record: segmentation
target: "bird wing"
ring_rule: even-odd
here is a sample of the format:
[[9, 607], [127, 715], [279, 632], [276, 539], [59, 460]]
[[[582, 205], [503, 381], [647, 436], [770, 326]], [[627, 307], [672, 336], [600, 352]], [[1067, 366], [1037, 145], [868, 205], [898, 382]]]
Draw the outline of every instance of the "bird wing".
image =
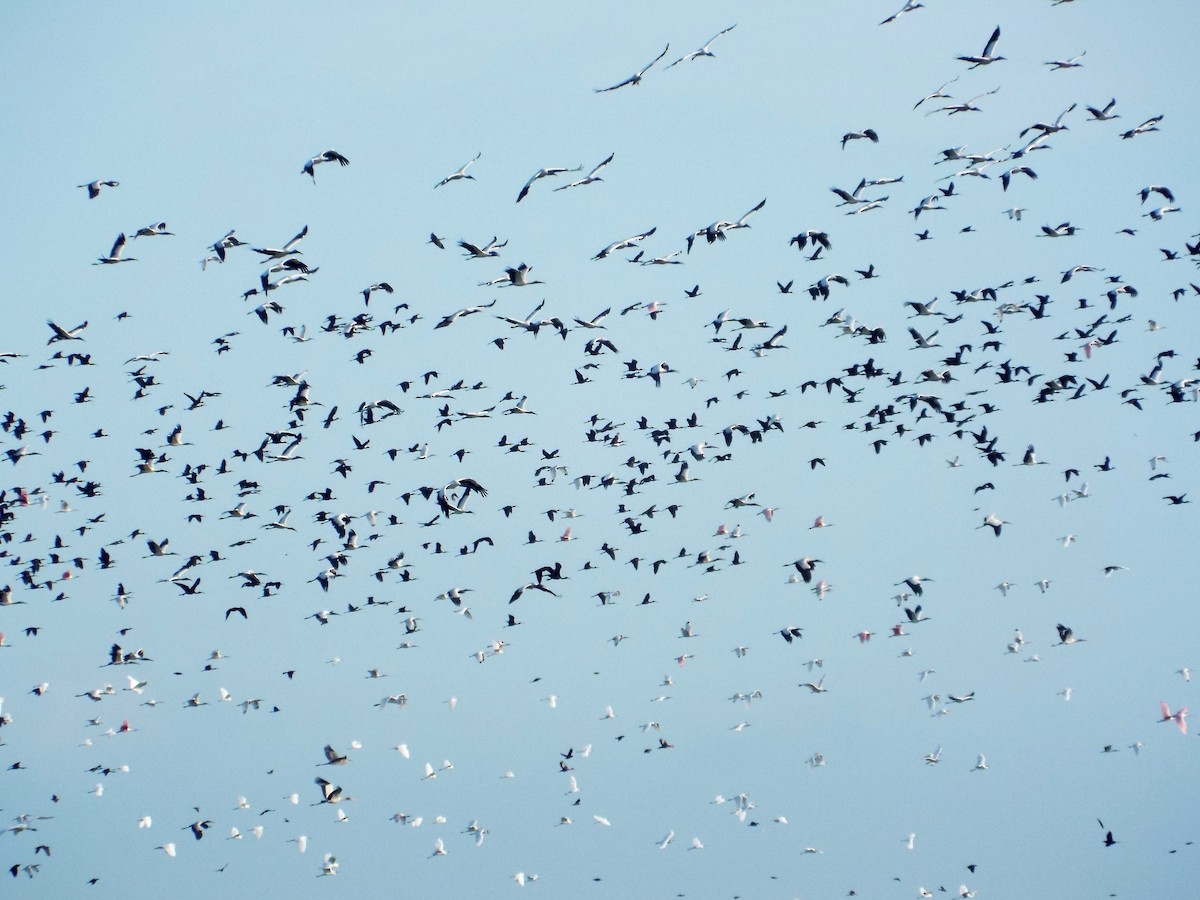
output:
[[664, 50], [653, 60], [637, 73], [636, 79], [639, 79], [655, 64], [665, 56], [669, 49], [669, 42], [664, 48]]
[[594, 168], [591, 171], [585, 180], [594, 178], [598, 172], [599, 172], [611, 162], [615, 156], [615, 152], [613, 152], [605, 159]]
[[999, 39], [1001, 31], [999, 26], [997, 26], [985, 46], [982, 56], [986, 58], [991, 57]]
[[308, 226], [306, 225], [298, 234], [286, 243], [282, 249], [286, 251], [292, 250], [296, 244], [306, 236], [308, 232]]

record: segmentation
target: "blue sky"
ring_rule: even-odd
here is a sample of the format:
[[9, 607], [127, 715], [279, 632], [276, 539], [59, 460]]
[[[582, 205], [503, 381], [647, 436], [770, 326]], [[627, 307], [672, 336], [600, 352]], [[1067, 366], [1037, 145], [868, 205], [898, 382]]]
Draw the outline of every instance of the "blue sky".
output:
[[[238, 890], [373, 895], [397, 883], [420, 894], [521, 890], [568, 896], [908, 897], [936, 893], [1179, 896], [1195, 867], [1191, 740], [1159, 715], [1191, 704], [1196, 624], [1187, 569], [1195, 507], [1164, 500], [1196, 491], [1194, 234], [1196, 124], [1178, 89], [1198, 76], [1168, 37], [1197, 23], [1188, 3], [1022, 2], [1003, 7], [935, 0], [883, 27], [899, 4], [762, 4], [734, 14], [716, 3], [511, 8], [290, 4], [119, 7], [98, 18], [82, 3], [6, 10], [3, 111], [13, 163], [0, 195], [8, 211], [1, 409], [30, 428], [0, 436], [7, 476], [0, 662], [1, 730], [0, 861], [27, 895], [111, 895], [131, 882], [188, 896]], [[299, 258], [317, 272], [269, 293], [284, 309], [259, 322], [259, 248], [279, 247], [307, 226]], [[488, 490], [448, 517], [420, 493], [466, 477]], [[745, 224], [660, 266], [629, 264], [684, 251], [689, 233], [741, 217], [767, 198]], [[831, 191], [864, 180], [903, 180], [863, 189], [883, 206], [851, 216]], [[972, 70], [955, 57], [979, 53], [998, 23], [1002, 61]], [[567, 578], [509, 604], [511, 593], [557, 562]], [[978, 178], [941, 159], [950, 147], [991, 157]], [[823, 600], [789, 576], [806, 556], [829, 586]], [[832, 245], [813, 261], [788, 241], [814, 228]], [[950, 116], [925, 95], [945, 89], [981, 111]], [[496, 258], [463, 260], [457, 240], [481, 244], [507, 241]], [[523, 262], [540, 285], [483, 286]], [[1042, 148], [1011, 159], [1018, 148], [1074, 104]], [[537, 181], [521, 204], [513, 202], [532, 173], [553, 165], [583, 170]], [[363, 425], [358, 407], [385, 399], [403, 412]], [[310, 385], [303, 421], [297, 414], [281, 374]], [[251, 568], [282, 584], [267, 598], [236, 575]], [[200, 267], [230, 228], [249, 244]], [[94, 265], [124, 232], [131, 264]], [[305, 160], [330, 148], [350, 160], [301, 174]], [[600, 182], [555, 192], [613, 154]], [[523, 319], [540, 304], [544, 324], [536, 336], [497, 318]], [[593, 260], [609, 243], [653, 229], [637, 247]], [[113, 642], [150, 659], [106, 668]], [[640, 84], [597, 94], [633, 74], [670, 45]], [[319, 775], [354, 799], [320, 805]], [[707, 57], [671, 64], [732, 24]], [[913, 574], [928, 580], [921, 598], [894, 599]], [[83, 337], [49, 346], [49, 319]], [[1160, 129], [1122, 141], [1121, 133], [1161, 114]], [[852, 321], [887, 335], [876, 344], [841, 327]], [[323, 518], [351, 516], [352, 546]], [[140, 447], [167, 458], [136, 476]], [[460, 586], [470, 619], [438, 596]], [[812, 301], [807, 288], [833, 274], [829, 299]], [[151, 557], [145, 541], [166, 539], [177, 556]], [[118, 180], [92, 201], [77, 184]], [[327, 593], [313, 579], [343, 555]], [[992, 466], [979, 450], [992, 437], [1005, 458]], [[433, 186], [478, 154], [466, 179]], [[320, 768], [327, 743], [351, 761]], [[1068, 222], [1078, 233], [1051, 239], [1041, 228]], [[337, 857], [336, 877], [318, 878], [326, 852]], [[495, 302], [439, 330], [443, 316]], [[1091, 121], [1111, 97], [1120, 119]], [[1083, 640], [1057, 647], [1059, 622]], [[162, 221], [172, 236], [131, 237]], [[786, 324], [780, 348], [753, 352]], [[869, 359], [887, 376], [849, 374]], [[909, 326], [941, 347], [916, 349]], [[879, 142], [841, 138], [870, 127]], [[937, 297], [936, 316], [908, 317]], [[618, 351], [584, 352], [600, 336]], [[91, 499], [68, 480], [98, 482]], [[1028, 370], [1002, 383], [1003, 363]]]

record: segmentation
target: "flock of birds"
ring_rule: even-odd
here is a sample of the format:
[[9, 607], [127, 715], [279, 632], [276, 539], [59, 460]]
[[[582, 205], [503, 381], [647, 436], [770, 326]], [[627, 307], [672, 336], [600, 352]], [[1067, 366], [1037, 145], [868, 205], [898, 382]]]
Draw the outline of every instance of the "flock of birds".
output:
[[[208, 277], [235, 268], [247, 284], [241, 299], [214, 296], [204, 323], [221, 334], [174, 333], [167, 348], [129, 347], [124, 334], [144, 314], [137, 298], [76, 323], [48, 310], [47, 333], [5, 335], [0, 445], [8, 475], [0, 492], [0, 669], [39, 673], [29, 685], [4, 678], [0, 703], [4, 869], [19, 882], [46, 880], [65, 855], [81, 883], [106, 884], [99, 861], [54, 839], [67, 819], [126, 834], [130, 851], [196, 858], [234, 878], [252, 842], [293, 844], [302, 877], [332, 878], [351, 855], [352, 829], [403, 828], [403, 843], [438, 866], [515, 834], [630, 827], [610, 792], [631, 768], [753, 732], [786, 701], [802, 716], [853, 681], [854, 656], [886, 647], [897, 684], [936, 725], [990, 701], [988, 689], [949, 683], [935, 672], [950, 628], [971, 618], [970, 601], [941, 594], [942, 572], [878, 571], [839, 540], [842, 507], [808, 508], [806, 485], [937, 471], [959, 480], [955, 528], [992, 546], [1045, 527], [1055, 504], [1073, 516], [1123, 477], [1185, 533], [1191, 526], [1189, 463], [1155, 454], [1148, 464], [1078, 443], [1076, 458], [1044, 460], [1033, 437], [1009, 429], [1005, 409], [1073, 406], [1197, 442], [1198, 349], [1168, 346], [1134, 358], [1135, 333], [1192, 315], [1200, 288], [1185, 277], [1173, 292], [1141, 288], [1149, 276], [1084, 259], [1068, 268], [941, 290], [949, 298], [857, 300], [890, 274], [859, 254], [852, 275], [749, 275], [745, 292], [704, 312], [705, 287], [682, 275], [662, 297], [579, 310], [504, 238], [429, 233], [407, 247], [451, 287], [484, 298], [462, 306], [408, 291], [397, 273], [361, 272], [361, 288], [315, 312], [312, 295], [336, 260], [318, 260], [319, 206], [312, 221], [283, 243], [170, 230], [166, 221], [123, 230], [93, 265], [113, 268], [187, 244]], [[1117, 99], [1032, 124], [991, 153], [956, 147], [932, 152], [930, 169], [833, 188], [825, 226], [778, 234], [759, 224], [769, 196], [737, 218], [718, 217], [665, 244], [656, 225], [610, 241], [578, 266], [678, 267], [719, 252], [736, 267], [739, 241], [777, 242], [813, 271], [845, 250], [834, 216], [896, 215], [901, 239], [919, 247], [970, 191], [1030, 197], [1051, 138], [1069, 154], [1072, 129], [1099, 128], [1113, 147], [1169, 128], [1162, 114], [1122, 131]], [[244, 722], [299, 712], [318, 695], [373, 736], [386, 728], [399, 742], [304, 729], [308, 749], [239, 744], [238, 755], [269, 774], [273, 795], [251, 803], [237, 786], [218, 796], [200, 779], [189, 802], [134, 796], [147, 812], [126, 822], [104, 811], [115, 793], [132, 798], [139, 767], [125, 762], [143, 738], [162, 748], [177, 731], [219, 758]], [[1066, 584], [1045, 576], [974, 587], [999, 602], [1038, 598], [1038, 632], [980, 633], [972, 650], [1028, 662], [1105, 650], [1086, 624], [1053, 603]], [[729, 784], [692, 823], [653, 821], [650, 852], [710, 853], [727, 824], [801, 831], [803, 800], [761, 796]], [[505, 762], [472, 792], [482, 810], [441, 811], [436, 788], [465, 774], [449, 758], [447, 732], [467, 726]], [[1145, 697], [1147, 733], [1094, 751], [1142, 753], [1156, 721], [1187, 736], [1188, 661], [1160, 661], [1162, 698]], [[591, 166], [546, 165], [512, 179], [517, 205], [552, 202], [545, 189], [603, 191], [618, 151]], [[518, 722], [562, 713], [600, 665], [613, 692], [556, 747], [529, 746]], [[997, 26], [950, 80], [915, 104], [924, 114], [977, 114], [991, 89], [963, 101], [947, 91], [977, 69], [1002, 69], [1003, 34]], [[631, 75], [593, 93], [623, 93], [676, 66], [724, 64], [713, 51], [753, 37], [733, 24], [658, 70], [671, 45]], [[908, 763], [989, 778], [998, 758], [942, 735]], [[1174, 220], [1184, 200], [1168, 185], [1131, 183], [1121, 219]], [[997, 873], [966, 859], [935, 892], [915, 882], [887, 896], [974, 897]], [[323, 192], [357, 176], [358, 156], [331, 149], [308, 158], [298, 173]], [[580, 885], [556, 885], [534, 854], [504, 862], [515, 886], [580, 896]], [[672, 710], [715, 689], [746, 719], [673, 717]], [[432, 185], [440, 197], [486, 179], [479, 153]], [[507, 725], [472, 701], [499, 686], [524, 712]], [[839, 137], [845, 156], [884, 148], [889, 135], [864, 126]], [[522, 789], [559, 804], [553, 821], [532, 822], [514, 812]], [[81, 183], [87, 203], [106, 204], [138, 175]], [[1081, 244], [1084, 229], [1068, 220], [1037, 225], [1029, 237]], [[1148, 265], [1200, 263], [1200, 235], [1192, 235]], [[818, 747], [791, 753], [815, 780], [836, 764]], [[792, 851], [822, 857], [819, 823], [806, 823]], [[222, 376], [222, 367], [241, 357], [270, 380]], [[1024, 504], [1018, 482], [1055, 488], [1038, 509]], [[388, 816], [357, 814], [367, 796], [399, 804]], [[61, 694], [52, 730], [26, 729]], [[445, 362], [428, 370], [408, 363], [431, 345]], [[1107, 586], [1131, 568], [1115, 560], [1094, 574]], [[1095, 844], [1119, 854], [1123, 843], [1103, 823]], [[1045, 62], [1051, 73], [1083, 67], [1083, 54]], [[200, 638], [221, 647], [198, 659], [180, 655]], [[758, 657], [766, 691], [738, 675]], [[1072, 688], [1041, 682], [1035, 690], [1071, 702]], [[849, 894], [871, 895], [856, 884], [852, 859], [842, 869]], [[1016, 228], [1029, 211], [1015, 205], [1001, 214]], [[896, 847], [915, 852], [917, 834], [896, 834]], [[881, 27], [924, 8], [910, 0]], [[1142, 229], [1121, 224], [1125, 236], [1142, 247]], [[909, 209], [892, 207], [919, 180]], [[49, 741], [79, 744], [65, 758]], [[821, 362], [849, 352], [848, 366]]]

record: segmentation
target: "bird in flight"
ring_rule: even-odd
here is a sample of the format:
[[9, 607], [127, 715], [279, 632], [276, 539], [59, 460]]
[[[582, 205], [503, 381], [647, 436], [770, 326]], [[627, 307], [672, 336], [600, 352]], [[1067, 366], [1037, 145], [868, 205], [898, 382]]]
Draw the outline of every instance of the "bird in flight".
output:
[[589, 184], [604, 180], [597, 174], [603, 169], [612, 162], [615, 156], [615, 151], [602, 161], [591, 170], [588, 175], [583, 178], [555, 188], [555, 192]]
[[1060, 640], [1055, 646], [1062, 645], [1066, 645], [1085, 641], [1086, 639], [1077, 638], [1074, 634], [1072, 629], [1060, 623], [1056, 626]]
[[736, 28], [736, 24], [728, 27], [719, 32], [711, 38], [699, 49], [684, 55], [667, 66], [668, 69], [676, 65], [681, 62], [693, 60], [702, 57], [715, 57], [710, 48], [711, 44], [720, 37]]
[[1106, 831], [1104, 842], [1105, 847], [1111, 847], [1117, 842], [1114, 838], [1111, 830], [1106, 829], [1102, 821], [1098, 819], [1101, 829]]
[[855, 140], [867, 139], [874, 143], [879, 143], [879, 137], [874, 129], [868, 128], [861, 131], [850, 132], [843, 135], [841, 142], [841, 147], [844, 151], [847, 142]]
[[1187, 727], [1186, 720], [1188, 713], [1188, 707], [1183, 707], [1174, 713], [1171, 712], [1166, 702], [1160, 701], [1160, 707], [1162, 715], [1159, 722], [1175, 721], [1182, 734], [1187, 734]]
[[123, 257], [122, 255], [126, 242], [126, 237], [123, 232], [118, 235], [109, 254], [105, 257], [99, 257], [97, 261], [94, 265], [109, 265], [132, 261], [136, 261], [136, 258], [130, 257]]
[[460, 168], [442, 179], [438, 183], [434, 185], [435, 189], [454, 181], [466, 179], [474, 180], [474, 176], [466, 174], [466, 170], [476, 161], [482, 156], [481, 150], [476, 156], [466, 163]]
[[582, 170], [582, 165], [573, 168], [553, 166], [541, 168], [531, 176], [524, 185], [519, 193], [516, 202], [519, 203], [527, 196], [533, 184], [537, 181], [543, 178], [556, 176], [567, 172], [578, 171]]
[[593, 89], [596, 93], [614, 91], [623, 87], [627, 86], [640, 84], [645, 74], [650, 68], [664, 57], [669, 49], [669, 42], [664, 50], [648, 64], [638, 72], [626, 79], [609, 87], [600, 89]]
[[114, 180], [96, 180], [85, 184], [77, 186], [87, 190], [89, 199], [95, 199], [100, 195], [102, 187], [115, 187], [119, 186], [119, 182]]
[[304, 165], [302, 169], [302, 174], [308, 174], [312, 178], [315, 185], [315, 167], [320, 164], [328, 162], [338, 162], [342, 167], [349, 166], [349, 161], [345, 156], [334, 150], [328, 150], [308, 160]]
[[1005, 57], [995, 55], [995, 49], [1000, 37], [1001, 31], [998, 25], [988, 40], [982, 53], [977, 56], [973, 56], [967, 55], [958, 57], [959, 60], [972, 63], [972, 69], [982, 66], [988, 65], [997, 61], [1005, 59]]
[[924, 8], [924, 4], [915, 0], [905, 0], [904, 6], [897, 12], [891, 15], [879, 23], [879, 25], [886, 25], [894, 22], [903, 15], [921, 8]]

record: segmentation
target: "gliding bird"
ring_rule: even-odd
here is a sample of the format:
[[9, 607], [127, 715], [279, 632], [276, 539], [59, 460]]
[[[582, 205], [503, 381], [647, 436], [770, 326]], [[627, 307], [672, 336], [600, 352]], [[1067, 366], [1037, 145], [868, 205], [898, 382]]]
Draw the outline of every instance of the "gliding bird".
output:
[[629, 85], [636, 85], [640, 84], [644, 75], [651, 67], [665, 56], [669, 49], [669, 42], [662, 52], [653, 60], [638, 72], [626, 79], [612, 86], [601, 89], [594, 89], [594, 92], [610, 92]]
[[481, 157], [481, 150], [477, 155], [465, 164], [459, 169], [447, 176], [433, 186], [435, 189], [445, 185], [453, 181], [467, 179], [474, 180], [474, 176], [466, 174], [466, 170], [476, 161]]
[[580, 179], [554, 189], [558, 191], [589, 184], [598, 181], [604, 180], [598, 176], [598, 173], [609, 164], [610, 164], [615, 156], [614, 152], [592, 169], [586, 177]]
[[714, 57], [714, 54], [709, 50], [710, 46], [716, 39], [733, 30], [737, 24], [726, 28], [719, 32], [711, 38], [702, 47], [683, 56], [667, 66], [666, 68], [670, 68], [681, 62], [693, 60], [702, 57]]

